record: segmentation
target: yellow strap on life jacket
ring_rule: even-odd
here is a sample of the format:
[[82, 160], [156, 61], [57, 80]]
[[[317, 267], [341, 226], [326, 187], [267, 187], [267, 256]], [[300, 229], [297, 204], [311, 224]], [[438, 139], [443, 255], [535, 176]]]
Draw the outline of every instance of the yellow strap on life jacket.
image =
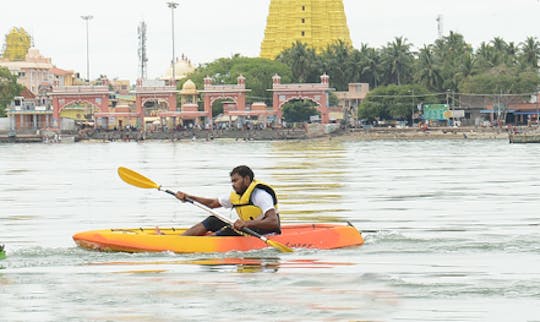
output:
[[274, 189], [270, 186], [264, 183], [257, 180], [253, 180], [246, 190], [242, 195], [237, 194], [234, 190], [230, 195], [230, 200], [238, 215], [242, 220], [247, 221], [252, 220], [258, 217], [262, 214], [262, 209], [254, 205], [251, 201], [251, 197], [254, 190], [256, 188], [262, 189], [268, 192], [272, 197], [274, 206], [277, 211], [277, 197]]

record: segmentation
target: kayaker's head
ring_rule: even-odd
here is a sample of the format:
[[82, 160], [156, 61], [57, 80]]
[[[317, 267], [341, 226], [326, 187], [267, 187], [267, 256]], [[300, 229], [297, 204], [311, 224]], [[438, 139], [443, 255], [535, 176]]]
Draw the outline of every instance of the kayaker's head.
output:
[[234, 168], [230, 173], [231, 181], [233, 189], [236, 193], [242, 195], [253, 181], [254, 175], [253, 171], [248, 167], [244, 165], [241, 165]]

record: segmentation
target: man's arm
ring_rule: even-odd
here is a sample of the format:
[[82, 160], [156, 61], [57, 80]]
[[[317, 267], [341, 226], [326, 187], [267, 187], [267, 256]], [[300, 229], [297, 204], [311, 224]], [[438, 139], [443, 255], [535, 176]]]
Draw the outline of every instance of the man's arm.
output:
[[272, 208], [267, 210], [265, 214], [258, 217], [253, 220], [247, 221], [243, 221], [239, 219], [234, 223], [234, 229], [240, 230], [244, 227], [251, 228], [251, 229], [255, 228], [268, 231], [277, 230], [279, 229], [279, 219], [276, 210]]
[[186, 202], [188, 198], [189, 199], [195, 201], [206, 206], [210, 208], [217, 208], [221, 207], [221, 205], [218, 200], [217, 198], [207, 198], [190, 195], [186, 193], [179, 191], [175, 195], [177, 199], [181, 200], [182, 202]]

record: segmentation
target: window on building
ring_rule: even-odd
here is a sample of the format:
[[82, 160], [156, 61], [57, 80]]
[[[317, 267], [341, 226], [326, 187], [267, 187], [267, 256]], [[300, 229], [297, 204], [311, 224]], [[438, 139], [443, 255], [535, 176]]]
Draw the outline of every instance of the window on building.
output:
[[305, 18], [302, 18], [301, 21], [301, 23], [305, 23]]
[[302, 11], [305, 11], [305, 6], [302, 6]]
[[305, 31], [301, 31], [301, 36], [304, 37], [305, 35]]

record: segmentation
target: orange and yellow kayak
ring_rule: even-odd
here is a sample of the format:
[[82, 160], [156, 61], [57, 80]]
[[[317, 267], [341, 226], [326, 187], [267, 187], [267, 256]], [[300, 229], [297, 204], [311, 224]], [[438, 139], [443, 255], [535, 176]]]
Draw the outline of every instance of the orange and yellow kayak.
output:
[[[187, 228], [160, 228], [159, 232], [154, 228], [131, 228], [129, 229], [118, 229], [96, 230], [77, 233], [72, 237], [81, 248], [104, 251], [141, 252], [156, 252], [169, 251], [177, 253], [203, 253], [256, 250], [269, 246], [259, 239], [249, 236], [181, 236]], [[271, 235], [267, 238], [293, 248], [303, 248], [330, 249], [362, 245], [364, 241], [360, 232], [354, 226], [338, 224], [296, 224], [292, 225], [282, 225], [282, 235]]]

